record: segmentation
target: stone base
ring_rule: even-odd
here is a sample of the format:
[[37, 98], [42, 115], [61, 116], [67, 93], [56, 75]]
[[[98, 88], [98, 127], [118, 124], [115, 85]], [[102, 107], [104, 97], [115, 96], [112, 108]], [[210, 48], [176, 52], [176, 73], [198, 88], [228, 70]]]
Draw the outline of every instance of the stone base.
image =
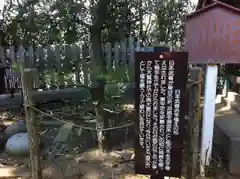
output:
[[[230, 175], [235, 176], [239, 176], [240, 179], [240, 101], [238, 104], [237, 99], [240, 99], [240, 97], [238, 94], [234, 94], [230, 93], [232, 94], [228, 95], [229, 100], [225, 98], [225, 104], [226, 104], [231, 107], [231, 110], [227, 110], [220, 113], [222, 114], [216, 114], [215, 121], [214, 138], [214, 142], [225, 161], [227, 166], [227, 169]], [[239, 112], [237, 112], [237, 109], [239, 109]]]

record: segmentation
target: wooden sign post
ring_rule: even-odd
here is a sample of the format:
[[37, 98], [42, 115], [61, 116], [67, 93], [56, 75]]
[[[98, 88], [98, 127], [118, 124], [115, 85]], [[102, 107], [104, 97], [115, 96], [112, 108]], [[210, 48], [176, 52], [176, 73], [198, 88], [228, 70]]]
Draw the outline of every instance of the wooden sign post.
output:
[[205, 169], [204, 171], [205, 166], [210, 164], [212, 145], [213, 134], [214, 124], [215, 109], [216, 91], [217, 86], [218, 66], [216, 65], [207, 65], [207, 68], [205, 80], [204, 103], [203, 113], [202, 132], [201, 148], [200, 159], [200, 172], [201, 176], [205, 176]]
[[201, 176], [205, 177], [205, 166], [210, 164], [211, 157], [214, 121], [216, 92], [218, 69], [217, 64], [240, 63], [240, 53], [239, 46], [240, 42], [239, 37], [240, 33], [239, 29], [240, 23], [240, 10], [229, 5], [217, 1], [213, 3], [199, 10], [198, 10], [187, 16], [185, 31], [185, 36], [186, 40], [185, 49], [189, 54], [189, 62], [193, 64], [207, 64], [207, 71], [205, 81], [204, 107], [203, 112], [203, 121], [202, 132], [201, 151], [200, 172]]
[[184, 52], [166, 52], [162, 53], [158, 52], [136, 52], [135, 71], [135, 77], [136, 87], [135, 87], [137, 119], [138, 135], [136, 139], [135, 152], [135, 172], [141, 174], [152, 175], [152, 178], [164, 178], [164, 176], [173, 177], [181, 177], [183, 144], [183, 132], [184, 118], [188, 111], [187, 105], [184, 105], [186, 101], [186, 87], [188, 76], [188, 53]]

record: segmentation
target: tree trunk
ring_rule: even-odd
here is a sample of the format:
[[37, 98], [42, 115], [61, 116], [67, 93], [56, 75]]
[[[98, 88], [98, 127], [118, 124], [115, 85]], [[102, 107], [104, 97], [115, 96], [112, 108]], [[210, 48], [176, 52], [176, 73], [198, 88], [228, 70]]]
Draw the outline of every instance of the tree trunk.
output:
[[101, 28], [92, 28], [91, 33], [91, 51], [92, 55], [91, 57], [92, 67], [97, 67], [100, 69], [98, 70], [103, 70], [105, 73], [105, 65], [103, 52], [101, 39], [102, 35]]
[[[97, 4], [96, 5], [92, 4], [93, 5], [92, 12], [92, 16], [93, 24], [90, 28], [91, 38], [91, 66], [92, 70], [91, 70], [93, 75], [91, 77], [92, 85], [96, 87], [97, 85], [98, 87], [97, 81], [99, 77], [93, 74], [96, 73], [100, 72], [104, 74], [106, 74], [106, 63], [104, 59], [104, 55], [102, 45], [102, 28], [107, 19], [110, 0], [99, 0]], [[97, 105], [95, 109], [97, 121], [96, 122], [97, 134], [99, 147], [99, 151], [102, 152], [104, 149], [104, 139], [106, 142], [106, 138], [102, 129], [109, 127], [107, 125], [106, 127], [107, 122], [103, 120], [107, 120], [102, 115], [101, 109], [102, 101], [101, 99], [104, 99], [104, 92], [99, 98], [97, 101]]]
[[91, 47], [92, 57], [92, 61], [94, 64], [95, 65], [99, 65], [100, 70], [103, 70], [103, 72], [106, 72], [105, 62], [103, 53], [102, 44], [102, 32], [103, 28], [102, 28], [107, 19], [108, 15], [109, 5], [111, 1], [112, 0], [99, 0], [97, 4], [96, 5], [92, 4], [93, 5], [92, 10], [92, 19], [93, 23], [91, 27], [90, 26], [91, 40]]
[[[96, 96], [94, 93], [94, 97], [98, 104], [97, 103], [95, 111], [96, 113], [96, 119], [97, 137], [98, 143], [99, 153], [102, 154], [106, 148], [107, 138], [103, 129], [108, 127], [106, 120], [102, 115], [101, 108], [101, 106], [104, 101], [104, 87], [105, 85], [104, 84], [103, 89], [100, 88], [102, 88], [101, 84], [98, 84], [98, 76], [94, 75], [94, 73], [98, 73], [100, 72], [105, 73], [106, 71], [106, 67], [105, 65], [103, 52], [101, 40], [101, 29], [92, 29], [91, 39], [92, 45], [91, 47], [92, 53], [91, 59], [92, 57], [92, 63], [91, 65], [93, 74], [91, 77], [92, 84], [96, 91], [98, 95]], [[102, 93], [98, 93], [102, 91], [103, 91]]]

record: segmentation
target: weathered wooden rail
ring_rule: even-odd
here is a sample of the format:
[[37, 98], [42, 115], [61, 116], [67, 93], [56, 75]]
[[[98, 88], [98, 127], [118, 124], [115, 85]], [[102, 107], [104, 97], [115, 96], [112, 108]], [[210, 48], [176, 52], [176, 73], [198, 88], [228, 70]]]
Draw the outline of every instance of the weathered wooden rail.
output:
[[[88, 87], [87, 87], [83, 85], [78, 86], [80, 87], [72, 88], [67, 88], [55, 90], [41, 91], [33, 91], [33, 99], [35, 103], [41, 102], [45, 102], [61, 100], [68, 100], [73, 103], [81, 103], [81, 101], [91, 98], [91, 93]], [[14, 109], [19, 108], [22, 104], [23, 103], [21, 93], [16, 93], [15, 95], [14, 93], [14, 98], [10, 98], [9, 94], [0, 95], [0, 111], [2, 111]], [[131, 83], [127, 83], [122, 86], [125, 86], [126, 88], [121, 96], [115, 98], [121, 98], [120, 100], [127, 103], [133, 101], [134, 99], [134, 85], [130, 84]], [[108, 89], [113, 88], [118, 84], [110, 84], [106, 85], [107, 90]]]
[[[83, 88], [69, 88], [56, 90], [48, 91], [34, 91], [33, 94], [33, 99], [35, 102], [50, 101], [58, 100], [62, 99], [69, 100], [76, 100], [76, 99], [80, 101], [84, 99], [87, 99], [88, 96], [91, 97], [91, 95], [87, 89], [82, 87]], [[13, 109], [16, 108], [20, 107], [23, 103], [22, 99], [22, 95], [20, 93], [16, 93], [14, 97], [15, 98], [10, 98], [9, 95], [0, 95], [0, 111]]]

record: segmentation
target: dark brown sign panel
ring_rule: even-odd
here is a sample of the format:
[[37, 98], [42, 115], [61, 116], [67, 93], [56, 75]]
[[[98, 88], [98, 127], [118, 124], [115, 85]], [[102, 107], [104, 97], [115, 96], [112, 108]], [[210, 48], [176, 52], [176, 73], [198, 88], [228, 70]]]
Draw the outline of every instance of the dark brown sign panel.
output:
[[135, 94], [137, 117], [138, 137], [137, 135], [135, 150], [135, 173], [142, 174], [155, 175], [155, 174], [172, 177], [180, 177], [181, 175], [183, 140], [183, 136], [184, 118], [187, 110], [186, 99], [186, 87], [188, 75], [188, 52], [166, 52], [162, 53], [158, 52], [153, 53], [141, 52], [137, 52], [135, 62], [135, 79], [136, 84], [135, 88], [136, 92]]

